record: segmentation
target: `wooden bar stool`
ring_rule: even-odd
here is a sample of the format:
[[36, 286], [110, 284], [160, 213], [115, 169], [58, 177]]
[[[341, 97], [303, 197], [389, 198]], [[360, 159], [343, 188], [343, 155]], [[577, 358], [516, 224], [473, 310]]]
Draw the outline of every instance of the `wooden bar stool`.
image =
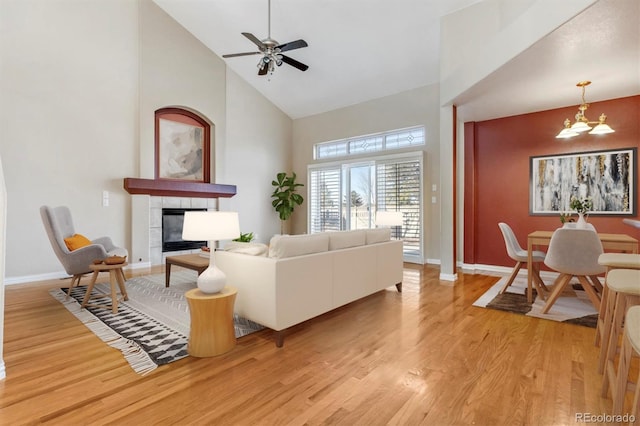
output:
[[[640, 371], [635, 383], [629, 382], [628, 378], [632, 356], [640, 357], [640, 306], [632, 306], [627, 312], [625, 319], [625, 326], [618, 371], [612, 386], [611, 390], [613, 402], [613, 415], [623, 415], [624, 402], [627, 390], [633, 391], [634, 395], [631, 416], [637, 418], [640, 413]], [[606, 374], [604, 380], [609, 380]]]
[[599, 359], [598, 371], [604, 373], [602, 391], [601, 396], [607, 397], [609, 384], [614, 382], [615, 376], [614, 362], [618, 349], [619, 336], [623, 329], [623, 323], [628, 308], [636, 305], [640, 305], [640, 270], [620, 269], [616, 269], [609, 272], [607, 276], [607, 283], [609, 295], [604, 319], [603, 330]]
[[[606, 273], [614, 269], [640, 269], [640, 254], [620, 253], [604, 253], [599, 256], [598, 261], [599, 264], [606, 267], [607, 269]], [[595, 345], [599, 347], [604, 331], [604, 320], [608, 296], [608, 292], [605, 277], [605, 284], [603, 288], [595, 338]], [[599, 373], [603, 372], [599, 367]]]
[[[90, 265], [90, 268], [93, 272], [92, 278], [87, 288], [85, 296], [81, 305], [84, 308], [88, 306], [111, 309], [114, 314], [118, 313], [118, 302], [119, 304], [116, 285], [119, 289], [123, 301], [128, 300], [128, 297], [125, 286], [125, 278], [122, 268], [128, 264], [125, 262], [123, 263], [110, 265], [106, 264], [94, 264]], [[96, 282], [97, 277], [100, 272], [109, 272], [110, 278], [110, 294], [112, 301], [111, 305], [95, 304], [88, 303], [91, 298], [91, 293]], [[106, 295], [100, 297], [107, 297]]]

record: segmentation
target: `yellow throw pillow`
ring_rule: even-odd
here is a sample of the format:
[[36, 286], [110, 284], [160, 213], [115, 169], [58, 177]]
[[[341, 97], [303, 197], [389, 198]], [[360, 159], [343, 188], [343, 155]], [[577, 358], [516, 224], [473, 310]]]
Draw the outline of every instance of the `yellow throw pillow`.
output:
[[73, 251], [82, 247], [90, 245], [91, 241], [84, 236], [80, 234], [75, 234], [72, 236], [64, 239], [65, 244], [70, 251]]

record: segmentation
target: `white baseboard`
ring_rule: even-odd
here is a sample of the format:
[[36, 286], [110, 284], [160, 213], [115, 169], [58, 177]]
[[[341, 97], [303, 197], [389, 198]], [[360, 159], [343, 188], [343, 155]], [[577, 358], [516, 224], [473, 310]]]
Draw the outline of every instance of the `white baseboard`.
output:
[[[11, 285], [27, 283], [41, 281], [59, 279], [70, 279], [71, 277], [63, 271], [59, 271], [57, 272], [46, 273], [42, 274], [28, 275], [16, 277], [5, 277], [4, 282], [5, 285]], [[138, 262], [128, 265], [123, 269], [127, 270], [128, 269], [133, 270], [137, 269], [150, 268], [152, 264], [149, 262]]]
[[6, 372], [4, 360], [1, 360], [0, 358], [0, 380], [2, 380], [6, 378]]
[[456, 281], [458, 276], [456, 272], [456, 274], [448, 274], [440, 273], [439, 278], [440, 280], [449, 281]]
[[[513, 267], [509, 267], [481, 264], [462, 264], [460, 266], [464, 273], [475, 274], [483, 274], [493, 276], [509, 276], [513, 270]], [[540, 275], [543, 279], [547, 278], [550, 280], [554, 280], [559, 275], [557, 272], [547, 271], [540, 271]], [[527, 277], [527, 268], [523, 267], [518, 273], [518, 276]]]

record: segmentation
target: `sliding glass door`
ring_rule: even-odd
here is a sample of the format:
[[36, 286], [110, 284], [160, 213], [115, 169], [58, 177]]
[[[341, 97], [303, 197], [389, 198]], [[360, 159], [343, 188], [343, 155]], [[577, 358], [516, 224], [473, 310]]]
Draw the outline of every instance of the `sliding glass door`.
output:
[[377, 210], [400, 211], [403, 215], [403, 225], [393, 229], [392, 237], [403, 240], [405, 260], [422, 263], [422, 153], [417, 154], [375, 157], [366, 161], [335, 163], [328, 165], [309, 165], [308, 212], [309, 233], [333, 230], [369, 229], [375, 227], [375, 218]]

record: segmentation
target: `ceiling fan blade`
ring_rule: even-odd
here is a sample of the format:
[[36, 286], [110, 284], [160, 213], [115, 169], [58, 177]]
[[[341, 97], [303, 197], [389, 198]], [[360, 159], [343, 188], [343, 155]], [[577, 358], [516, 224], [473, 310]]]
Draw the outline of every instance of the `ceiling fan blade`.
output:
[[268, 73], [269, 63], [263, 61], [261, 66], [258, 72], [258, 75], [265, 75]]
[[283, 62], [284, 62], [302, 71], [306, 71], [309, 67], [306, 65], [300, 62], [285, 55], [280, 55]]
[[282, 44], [276, 47], [282, 52], [305, 47], [309, 46], [308, 45], [304, 40], [301, 39], [298, 40]]
[[228, 54], [222, 55], [223, 58], [228, 58], [241, 56], [245, 56], [252, 55], [261, 54], [261, 52], [244, 52], [246, 53], [242, 53]]
[[243, 32], [242, 35], [243, 35], [255, 44], [262, 50], [266, 49], [266, 47], [262, 41], [260, 40], [252, 34], [251, 33]]

